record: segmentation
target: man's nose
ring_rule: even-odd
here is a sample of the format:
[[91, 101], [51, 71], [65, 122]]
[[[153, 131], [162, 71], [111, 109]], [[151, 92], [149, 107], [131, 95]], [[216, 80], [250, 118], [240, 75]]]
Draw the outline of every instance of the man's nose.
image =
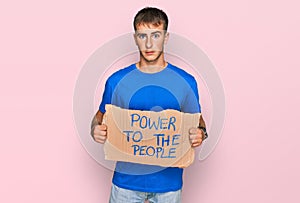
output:
[[153, 44], [152, 45], [152, 41], [151, 37], [147, 37], [146, 43], [146, 47], [147, 49], [151, 48]]

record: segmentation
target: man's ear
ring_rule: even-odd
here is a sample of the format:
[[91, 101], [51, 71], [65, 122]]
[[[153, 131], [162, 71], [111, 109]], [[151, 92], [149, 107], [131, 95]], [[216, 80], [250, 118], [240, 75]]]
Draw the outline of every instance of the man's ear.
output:
[[165, 36], [164, 37], [164, 44], [167, 44], [169, 37], [169, 32], [166, 32]]

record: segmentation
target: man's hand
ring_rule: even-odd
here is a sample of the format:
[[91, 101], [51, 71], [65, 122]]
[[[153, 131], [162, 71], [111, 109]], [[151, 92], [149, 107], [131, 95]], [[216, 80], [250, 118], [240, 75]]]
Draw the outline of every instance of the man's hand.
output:
[[91, 133], [92, 133], [92, 135], [95, 141], [99, 143], [104, 144], [107, 138], [107, 126], [104, 124], [100, 124], [102, 125], [95, 125], [94, 128]]
[[98, 111], [94, 117], [92, 121], [91, 128], [91, 134], [94, 140], [99, 143], [104, 144], [107, 138], [107, 125], [103, 124], [101, 124], [103, 119], [103, 113], [99, 111]]
[[202, 142], [204, 137], [205, 137], [204, 133], [201, 129], [197, 128], [190, 128], [189, 131], [189, 137], [192, 147], [196, 147], [200, 146]]

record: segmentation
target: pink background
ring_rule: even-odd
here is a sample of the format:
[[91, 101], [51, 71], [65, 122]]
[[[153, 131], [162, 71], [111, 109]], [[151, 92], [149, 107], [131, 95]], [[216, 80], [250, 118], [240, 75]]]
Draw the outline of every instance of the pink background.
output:
[[215, 65], [223, 82], [225, 90], [227, 115], [223, 134], [214, 152], [205, 161], [197, 162], [185, 171], [184, 182], [183, 202], [235, 203], [270, 202], [274, 203], [291, 202], [300, 202], [299, 192], [300, 182], [299, 134], [300, 92], [299, 68], [300, 24], [299, 4], [297, 0], [277, 1], [272, 0], [184, 1], [166, 0], [156, 1], [129, 0], [125, 1], [33, 1], [13, 1], [0, 2], [0, 83], [1, 103], [0, 108], [1, 130], [0, 155], [1, 160], [0, 187], [0, 202], [50, 203], [55, 202], [89, 203], [108, 202], [112, 172], [104, 168], [91, 158], [80, 143], [73, 121], [72, 102], [73, 92], [77, 77], [84, 63], [93, 52], [104, 43], [117, 36], [132, 31], [132, 19], [136, 12], [145, 5], [152, 5], [160, 7], [168, 13], [170, 20], [170, 31], [185, 36], [204, 50]]

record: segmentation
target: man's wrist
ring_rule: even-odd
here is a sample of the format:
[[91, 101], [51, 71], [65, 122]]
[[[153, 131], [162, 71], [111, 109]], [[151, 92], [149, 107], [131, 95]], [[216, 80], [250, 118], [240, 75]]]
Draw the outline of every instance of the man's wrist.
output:
[[203, 131], [204, 137], [202, 137], [202, 140], [204, 140], [208, 138], [208, 134], [205, 127], [204, 126], [200, 126], [199, 124], [198, 128]]

